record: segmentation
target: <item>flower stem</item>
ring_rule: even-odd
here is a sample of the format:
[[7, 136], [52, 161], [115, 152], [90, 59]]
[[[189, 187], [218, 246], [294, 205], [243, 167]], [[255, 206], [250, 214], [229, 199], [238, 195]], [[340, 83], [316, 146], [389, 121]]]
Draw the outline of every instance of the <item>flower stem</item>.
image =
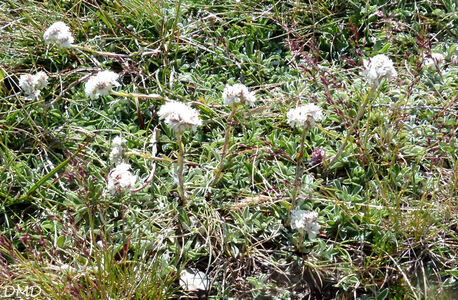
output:
[[185, 196], [183, 179], [184, 159], [184, 145], [182, 142], [182, 135], [181, 133], [177, 133], [177, 140], [179, 148], [178, 161], [178, 189], [182, 204], [184, 204], [186, 200]]
[[305, 232], [301, 231], [300, 230], [298, 239], [297, 244], [297, 248], [300, 253], [304, 252], [303, 251], [302, 246], [304, 238], [304, 233]]
[[352, 125], [348, 131], [344, 141], [336, 155], [333, 158], [330, 162], [327, 167], [328, 169], [333, 165], [343, 152], [347, 144], [350, 137], [353, 133], [357, 126], [359, 121], [361, 118], [364, 112], [369, 101], [373, 96], [376, 89], [376, 85], [373, 85], [368, 93], [365, 97], [362, 104]]
[[152, 182], [155, 173], [156, 165], [157, 160], [153, 160], [156, 158], [157, 150], [157, 134], [159, 131], [157, 127], [153, 130], [153, 134], [151, 139], [152, 147], [152, 153], [150, 157], [151, 157], [152, 163], [152, 169], [149, 176], [143, 183], [140, 187], [135, 189], [131, 190], [132, 193], [137, 192], [141, 190], [147, 186], [148, 184]]
[[303, 160], [304, 146], [305, 142], [305, 138], [308, 130], [304, 127], [303, 130], [301, 137], [300, 148], [299, 153], [297, 159], [296, 172], [295, 176], [294, 187], [292, 195], [292, 199], [290, 211], [296, 208], [296, 199], [298, 190], [301, 184], [300, 183], [300, 178], [303, 172], [302, 168], [301, 170], [301, 165]]
[[121, 209], [121, 228], [122, 238], [122, 242], [123, 248], [126, 241], [126, 237], [125, 226], [126, 222], [125, 213], [125, 208], [124, 197], [123, 193], [120, 193]]
[[221, 156], [221, 159], [215, 174], [215, 178], [212, 184], [212, 185], [216, 185], [219, 181], [220, 180], [222, 175], [222, 171], [224, 167], [224, 159], [227, 154], [227, 150], [229, 143], [231, 135], [231, 130], [232, 128], [231, 123], [234, 117], [236, 110], [236, 104], [232, 104], [232, 109], [230, 115], [228, 116], [227, 123], [225, 131], [225, 136], [224, 143]]

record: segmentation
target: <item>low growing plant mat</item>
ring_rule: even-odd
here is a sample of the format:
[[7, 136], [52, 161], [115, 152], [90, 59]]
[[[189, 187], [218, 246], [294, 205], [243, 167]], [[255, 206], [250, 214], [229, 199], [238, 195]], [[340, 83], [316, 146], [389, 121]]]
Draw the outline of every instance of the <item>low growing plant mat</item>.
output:
[[455, 1], [261, 1], [175, 0], [59, 1], [8, 0], [0, 2], [0, 297], [52, 299], [458, 299], [458, 96], [458, 15]]

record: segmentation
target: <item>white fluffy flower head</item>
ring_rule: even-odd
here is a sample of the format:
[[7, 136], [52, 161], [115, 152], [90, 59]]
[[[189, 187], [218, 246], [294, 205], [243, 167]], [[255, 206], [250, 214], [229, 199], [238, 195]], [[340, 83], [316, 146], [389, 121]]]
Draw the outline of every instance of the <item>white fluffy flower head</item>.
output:
[[46, 73], [42, 71], [40, 71], [34, 75], [35, 79], [35, 88], [40, 90], [43, 88], [47, 86], [48, 82], [48, 77]]
[[124, 163], [120, 163], [114, 168], [116, 169], [111, 170], [108, 177], [107, 190], [112, 193], [119, 191], [129, 192], [134, 188], [137, 178], [137, 177], [130, 172], [130, 164]]
[[24, 74], [20, 76], [19, 83], [20, 88], [24, 91], [24, 94], [28, 97], [33, 99], [38, 97], [40, 93], [40, 90], [45, 87], [48, 83], [48, 78], [47, 74], [41, 71], [34, 75], [30, 74]]
[[22, 89], [27, 96], [34, 96], [35, 94], [36, 89], [35, 88], [35, 82], [34, 75], [30, 74], [24, 74], [20, 76], [19, 83], [20, 88]]
[[388, 56], [380, 54], [373, 57], [369, 60], [363, 60], [364, 70], [360, 73], [366, 77], [371, 84], [378, 86], [383, 79], [391, 80], [397, 77], [397, 72], [394, 67], [394, 64]]
[[45, 41], [48, 45], [50, 43], [54, 43], [58, 44], [61, 48], [67, 48], [71, 47], [74, 40], [69, 28], [64, 22], [59, 21], [51, 25], [45, 32], [43, 36]]
[[223, 101], [224, 105], [229, 106], [233, 105], [235, 103], [248, 103], [251, 105], [255, 104], [256, 98], [254, 92], [249, 92], [248, 88], [245, 85], [241, 84], [236, 84], [232, 85], [226, 85], [226, 86], [222, 94]]
[[313, 211], [297, 210], [291, 210], [291, 228], [297, 230], [302, 233], [307, 232], [310, 239], [315, 238], [319, 232], [320, 226], [316, 221], [318, 217], [318, 213]]
[[303, 105], [293, 109], [289, 110], [287, 114], [288, 124], [293, 127], [304, 127], [311, 128], [315, 123], [315, 121], [321, 120], [323, 115], [321, 108], [314, 104], [310, 103], [309, 104]]
[[165, 123], [177, 133], [181, 133], [187, 129], [191, 129], [195, 130], [197, 127], [202, 125], [202, 121], [199, 117], [199, 113], [198, 111], [183, 103], [175, 101], [171, 101], [161, 106], [158, 112], [159, 117], [165, 121]]
[[424, 65], [428, 68], [435, 68], [436, 64], [439, 67], [443, 65], [445, 61], [445, 57], [443, 54], [439, 53], [431, 53], [431, 55], [430, 56], [425, 53], [424, 54]]
[[118, 136], [113, 139], [112, 143], [113, 147], [110, 153], [109, 157], [110, 161], [114, 163], [115, 165], [119, 164], [123, 162], [124, 150], [124, 146], [126, 142], [127, 141], [123, 138], [119, 136]]
[[91, 76], [85, 85], [85, 94], [92, 99], [97, 99], [99, 96], [108, 95], [111, 90], [115, 87], [121, 85], [116, 81], [119, 77], [118, 74], [108, 70], [100, 72], [93, 76]]
[[116, 136], [113, 140], [112, 142], [113, 146], [119, 147], [123, 146], [126, 142], [126, 140], [120, 136]]

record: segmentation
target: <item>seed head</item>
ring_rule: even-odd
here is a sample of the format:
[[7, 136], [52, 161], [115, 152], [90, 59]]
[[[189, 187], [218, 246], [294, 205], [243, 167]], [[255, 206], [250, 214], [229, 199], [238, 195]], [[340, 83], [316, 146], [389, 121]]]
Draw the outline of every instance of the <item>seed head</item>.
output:
[[199, 113], [198, 111], [183, 103], [175, 101], [171, 101], [161, 106], [158, 112], [160, 119], [164, 120], [167, 125], [177, 133], [181, 133], [188, 129], [193, 129], [194, 131], [197, 127], [202, 125], [202, 121], [199, 117]]
[[383, 79], [387, 79], [388, 81], [397, 77], [397, 73], [391, 60], [387, 55], [380, 54], [373, 57], [369, 60], [363, 60], [364, 70], [360, 73], [365, 76], [372, 85], [378, 86]]
[[318, 217], [318, 213], [313, 211], [295, 210], [291, 210], [291, 228], [297, 230], [302, 233], [307, 232], [310, 239], [315, 238], [319, 232], [321, 227], [316, 221]]
[[253, 106], [256, 100], [255, 94], [253, 92], [249, 92], [247, 87], [245, 85], [241, 84], [236, 84], [232, 85], [226, 85], [222, 95], [224, 105], [229, 106], [233, 105], [235, 103], [248, 103]]
[[47, 44], [54, 43], [58, 44], [61, 48], [67, 48], [71, 47], [74, 40], [69, 28], [64, 22], [58, 21], [60, 22], [53, 23], [45, 32], [43, 36], [45, 41]]
[[303, 127], [310, 128], [314, 126], [315, 122], [321, 120], [323, 115], [321, 108], [314, 104], [310, 103], [309, 104], [303, 105], [293, 109], [289, 110], [287, 114], [288, 124], [293, 127]]
[[92, 99], [97, 99], [99, 96], [108, 95], [111, 90], [116, 87], [121, 85], [117, 82], [119, 75], [109, 70], [105, 70], [100, 72], [93, 76], [91, 76], [85, 85], [85, 94]]

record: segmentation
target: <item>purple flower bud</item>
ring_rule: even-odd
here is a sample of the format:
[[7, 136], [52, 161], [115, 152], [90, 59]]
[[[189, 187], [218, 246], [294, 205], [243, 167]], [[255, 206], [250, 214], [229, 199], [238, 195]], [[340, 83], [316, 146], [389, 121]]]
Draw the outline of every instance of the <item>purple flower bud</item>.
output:
[[321, 148], [316, 148], [312, 153], [310, 162], [311, 162], [312, 165], [317, 165], [322, 163], [325, 155], [325, 151]]

